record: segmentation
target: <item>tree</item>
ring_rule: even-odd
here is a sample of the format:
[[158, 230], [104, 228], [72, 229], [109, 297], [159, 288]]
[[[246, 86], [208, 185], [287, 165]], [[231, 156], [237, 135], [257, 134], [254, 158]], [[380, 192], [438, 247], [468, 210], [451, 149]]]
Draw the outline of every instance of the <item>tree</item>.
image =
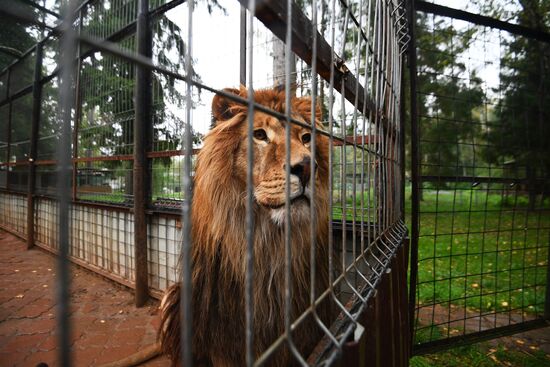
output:
[[[496, 109], [496, 121], [487, 131], [486, 138], [489, 143], [485, 152], [486, 159], [492, 163], [502, 164], [506, 161], [514, 165], [518, 175], [527, 179], [527, 189], [529, 197], [529, 209], [535, 209], [537, 195], [547, 193], [550, 189], [548, 181], [550, 174], [550, 146], [549, 142], [550, 132], [550, 112], [548, 108], [550, 104], [550, 44], [519, 36], [511, 36], [511, 41], [505, 42], [506, 50], [501, 59], [501, 71], [500, 76], [503, 98], [499, 100]], [[520, 25], [546, 32], [550, 32], [550, 1], [542, 0], [521, 0], [517, 18]]]
[[[19, 58], [22, 54], [33, 46], [37, 40], [35, 36], [34, 28], [27, 23], [22, 22], [14, 17], [4, 14], [0, 14], [0, 71]], [[31, 5], [22, 3], [17, 8], [38, 19], [38, 14]], [[32, 79], [32, 71], [29, 74]], [[39, 0], [34, 0], [37, 4]]]
[[[469, 46], [471, 40], [476, 33], [476, 29], [458, 30], [444, 20], [436, 18], [432, 22], [428, 15], [420, 13], [417, 18], [418, 66], [417, 84], [418, 88], [417, 97], [420, 132], [420, 155], [422, 167], [422, 175], [447, 176], [459, 176], [471, 174], [466, 168], [468, 156], [466, 142], [472, 144], [481, 134], [480, 116], [474, 111], [484, 102], [484, 95], [481, 85], [481, 80], [473, 70], [466, 74], [466, 65], [457, 59]], [[437, 188], [446, 188], [449, 183], [442, 180], [433, 184]]]
[[[80, 75], [82, 87], [79, 156], [100, 156], [129, 155], [133, 153], [133, 133], [135, 68], [133, 64], [107, 53], [96, 52], [83, 60]], [[152, 105], [153, 128], [150, 134], [155, 149], [160, 151], [181, 149], [180, 144], [183, 122], [180, 118], [169, 110], [167, 106], [172, 105], [179, 109], [183, 108], [185, 99], [174, 78], [161, 73], [153, 73], [152, 78], [153, 100]], [[185, 45], [180, 27], [163, 15], [155, 21], [153, 36], [153, 53], [155, 62], [172, 71], [183, 74], [185, 70]], [[87, 31], [103, 33], [102, 24], [124, 24], [125, 19], [117, 19], [123, 12], [107, 7], [101, 1], [94, 5]], [[132, 195], [132, 169], [126, 162], [119, 160], [101, 162], [101, 167], [114, 171], [117, 177], [124, 176], [124, 191], [126, 195]], [[135, 49], [134, 37], [130, 36], [119, 43], [123, 48]], [[155, 159], [166, 167], [172, 165], [172, 159], [168, 157]], [[193, 71], [195, 79], [201, 78]]]

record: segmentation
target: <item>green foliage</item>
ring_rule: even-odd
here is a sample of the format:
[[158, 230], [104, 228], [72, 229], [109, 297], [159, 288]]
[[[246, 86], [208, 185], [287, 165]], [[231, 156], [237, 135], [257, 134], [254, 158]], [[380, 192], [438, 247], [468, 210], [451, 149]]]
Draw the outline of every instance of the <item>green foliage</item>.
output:
[[[502, 69], [500, 76], [503, 98], [497, 103], [495, 120], [485, 134], [485, 138], [489, 143], [484, 152], [485, 157], [488, 162], [502, 165], [505, 161], [513, 164], [517, 174], [528, 179], [528, 187], [532, 208], [538, 193], [549, 192], [550, 183], [537, 181], [537, 178], [550, 178], [550, 147], [548, 143], [550, 135], [550, 112], [548, 108], [550, 101], [550, 45], [545, 43], [523, 37], [514, 36], [506, 43], [506, 51], [501, 59]], [[546, 32], [550, 32], [550, 1], [523, 0], [518, 15], [518, 24]]]
[[[31, 31], [32, 28], [28, 26], [28, 24], [20, 21], [11, 16], [4, 14], [0, 14], [0, 71], [17, 59], [18, 55], [22, 54], [34, 45], [37, 39], [36, 38]], [[28, 4], [20, 3], [18, 8], [27, 12], [30, 15], [38, 19], [38, 13], [33, 7]], [[32, 70], [29, 74], [32, 79]]]
[[[475, 141], [475, 137], [480, 134], [480, 117], [474, 113], [475, 109], [483, 103], [484, 97], [481, 80], [473, 70], [466, 74], [466, 66], [458, 57], [467, 50], [472, 39], [476, 33], [476, 29], [472, 28], [460, 32], [445, 20], [437, 18], [433, 19], [425, 14], [419, 14], [417, 22], [418, 61], [419, 71], [417, 80], [418, 90], [417, 98], [421, 139], [421, 157], [423, 165], [422, 175], [463, 175], [462, 171], [458, 172], [457, 168], [463, 166], [471, 154], [462, 143]], [[446, 187], [447, 183], [442, 182], [435, 185], [437, 187]]]

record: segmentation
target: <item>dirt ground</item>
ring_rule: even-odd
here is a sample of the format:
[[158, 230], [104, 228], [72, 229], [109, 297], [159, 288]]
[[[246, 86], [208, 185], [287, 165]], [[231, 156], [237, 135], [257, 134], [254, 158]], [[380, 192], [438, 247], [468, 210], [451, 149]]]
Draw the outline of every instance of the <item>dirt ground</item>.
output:
[[[57, 360], [58, 347], [57, 340], [55, 280], [56, 258], [40, 249], [27, 250], [24, 242], [8, 233], [0, 231], [0, 366], [35, 366], [42, 361], [52, 367], [58, 365]], [[95, 366], [125, 357], [155, 342], [159, 320], [157, 312], [158, 302], [152, 301], [144, 308], [136, 308], [133, 303], [133, 293], [126, 288], [104, 279], [76, 266], [71, 266], [71, 320], [72, 330], [71, 345], [73, 366]], [[170, 366], [168, 358], [162, 357], [146, 363], [147, 366]]]

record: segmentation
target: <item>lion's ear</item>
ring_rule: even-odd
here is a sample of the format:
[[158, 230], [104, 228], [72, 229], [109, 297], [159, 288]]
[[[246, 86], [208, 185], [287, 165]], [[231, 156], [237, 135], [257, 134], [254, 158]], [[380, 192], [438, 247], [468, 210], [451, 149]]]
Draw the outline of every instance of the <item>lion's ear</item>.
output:
[[[293, 109], [297, 111], [306, 121], [307, 123], [311, 123], [311, 108], [312, 100], [310, 96], [298, 98], [293, 102]], [[321, 104], [317, 98], [315, 108], [315, 118], [318, 123], [321, 123], [322, 119], [322, 113]]]
[[[212, 114], [213, 122], [224, 121], [228, 120], [235, 116], [237, 109], [233, 108], [234, 106], [242, 106], [234, 101], [219, 94], [216, 94], [213, 99], [212, 104]], [[243, 96], [243, 89], [246, 96], [246, 91], [241, 85], [241, 89], [229, 88], [222, 89], [227, 93], [231, 93], [239, 96]]]

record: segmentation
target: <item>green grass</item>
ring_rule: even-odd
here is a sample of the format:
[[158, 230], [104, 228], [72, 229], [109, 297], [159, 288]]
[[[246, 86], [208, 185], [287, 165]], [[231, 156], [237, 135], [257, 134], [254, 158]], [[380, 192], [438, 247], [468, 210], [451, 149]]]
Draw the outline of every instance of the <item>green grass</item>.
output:
[[527, 352], [518, 350], [508, 350], [503, 347], [494, 348], [490, 348], [487, 343], [456, 348], [448, 351], [429, 355], [413, 357], [410, 361], [410, 367], [501, 367], [505, 366], [514, 367], [550, 367], [550, 358], [544, 352], [540, 351]]
[[526, 312], [537, 313], [543, 311], [544, 295], [547, 268], [550, 215], [548, 211], [528, 211], [526, 198], [520, 197], [512, 203], [503, 199], [502, 195], [491, 194], [481, 190], [425, 192], [420, 207], [420, 220], [418, 286], [418, 301], [423, 304], [452, 302], [455, 306], [466, 307], [484, 312], [497, 312], [520, 308]]

